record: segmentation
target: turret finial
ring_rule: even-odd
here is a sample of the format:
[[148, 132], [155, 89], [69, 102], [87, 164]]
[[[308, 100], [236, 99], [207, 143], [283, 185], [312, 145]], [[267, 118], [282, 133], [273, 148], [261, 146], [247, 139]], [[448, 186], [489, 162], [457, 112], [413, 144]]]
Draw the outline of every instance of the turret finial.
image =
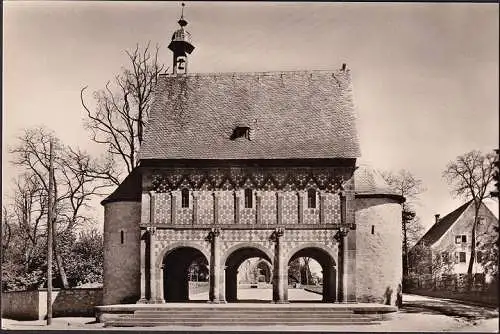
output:
[[185, 3], [182, 3], [181, 6], [182, 6], [181, 13], [181, 17], [179, 21], [178, 22], [181, 27], [183, 27], [187, 25], [188, 24], [186, 20], [185, 21], [183, 15], [184, 11]]

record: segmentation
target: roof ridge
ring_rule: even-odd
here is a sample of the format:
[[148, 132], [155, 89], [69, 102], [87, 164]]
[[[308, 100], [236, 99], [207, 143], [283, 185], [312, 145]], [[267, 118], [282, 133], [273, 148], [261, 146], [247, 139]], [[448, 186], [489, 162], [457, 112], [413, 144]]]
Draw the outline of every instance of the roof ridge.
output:
[[309, 74], [330, 74], [342, 72], [349, 73], [350, 69], [348, 68], [344, 70], [337, 68], [339, 69], [323, 70], [297, 70], [275, 71], [267, 71], [245, 72], [202, 72], [182, 74], [163, 73], [158, 76], [163, 77], [199, 77], [222, 76], [253, 76], [257, 75], [266, 76], [271, 76], [287, 74], [300, 74], [304, 75]]

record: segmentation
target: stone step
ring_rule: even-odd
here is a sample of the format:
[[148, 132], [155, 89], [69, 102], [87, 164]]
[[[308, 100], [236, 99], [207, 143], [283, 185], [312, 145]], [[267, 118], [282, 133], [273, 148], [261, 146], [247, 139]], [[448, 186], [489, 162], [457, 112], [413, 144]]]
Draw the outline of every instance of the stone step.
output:
[[316, 311], [306, 310], [250, 310], [230, 309], [208, 310], [201, 309], [199, 310], [190, 310], [177, 309], [168, 311], [144, 310], [138, 310], [133, 313], [138, 314], [156, 314], [160, 315], [179, 314], [265, 314], [284, 314], [297, 315], [299, 316], [312, 314], [323, 315], [327, 316], [337, 314], [342, 315], [351, 314], [355, 313], [351, 310], [320, 310]]
[[156, 321], [165, 320], [169, 320], [175, 321], [180, 319], [193, 320], [201, 319], [216, 320], [236, 320], [234, 321], [243, 320], [262, 320], [267, 319], [271, 320], [292, 321], [316, 321], [346, 319], [365, 319], [372, 320], [373, 318], [365, 316], [352, 314], [354, 315], [350, 315], [342, 317], [323, 317], [319, 318], [311, 317], [291, 318], [281, 317], [278, 318], [273, 316], [257, 316], [253, 315], [242, 317], [240, 316], [222, 315], [215, 317], [209, 317], [207, 318], [199, 316], [191, 315], [185, 315], [173, 317], [153, 317], [149, 315], [138, 316], [123, 317], [119, 319], [136, 319]]
[[250, 313], [244, 314], [231, 314], [225, 313], [217, 314], [213, 313], [213, 314], [202, 313], [198, 314], [190, 313], [161, 314], [149, 313], [142, 313], [138, 314], [136, 313], [134, 318], [143, 318], [166, 319], [173, 319], [181, 317], [204, 318], [225, 318], [229, 317], [240, 318], [257, 318], [266, 317], [278, 319], [297, 319], [308, 318], [319, 319], [342, 318], [354, 318], [360, 315], [350, 313], [346, 314], [333, 314], [323, 315], [313, 314], [301, 315], [299, 316], [295, 314], [279, 314], [275, 313], [261, 314]]
[[163, 320], [159, 321], [154, 321], [138, 319], [136, 319], [106, 321], [105, 327], [144, 327], [167, 326], [188, 326], [192, 327], [207, 326], [218, 326], [222, 327], [233, 326], [278, 326], [282, 325], [289, 326], [328, 326], [351, 325], [368, 325], [379, 324], [379, 322], [371, 319], [354, 319], [350, 320], [340, 319], [336, 321], [298, 321], [294, 322], [286, 321], [276, 321], [276, 319], [270, 319], [270, 321], [258, 320], [252, 321], [248, 321], [244, 319], [238, 319], [238, 322], [233, 322], [204, 319], [203, 320], [177, 321], [167, 321]]

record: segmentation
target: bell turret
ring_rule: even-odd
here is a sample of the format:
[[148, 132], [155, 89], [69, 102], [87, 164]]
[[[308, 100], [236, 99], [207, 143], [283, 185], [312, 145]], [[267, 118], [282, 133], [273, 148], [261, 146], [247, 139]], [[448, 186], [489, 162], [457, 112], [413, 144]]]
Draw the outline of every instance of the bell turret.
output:
[[183, 2], [182, 7], [181, 17], [178, 22], [180, 28], [173, 33], [172, 39], [168, 47], [173, 53], [173, 73], [175, 74], [179, 73], [186, 74], [187, 72], [187, 62], [188, 58], [187, 55], [192, 53], [195, 47], [191, 43], [191, 34], [183, 28], [189, 23], [184, 19], [183, 14], [185, 4]]

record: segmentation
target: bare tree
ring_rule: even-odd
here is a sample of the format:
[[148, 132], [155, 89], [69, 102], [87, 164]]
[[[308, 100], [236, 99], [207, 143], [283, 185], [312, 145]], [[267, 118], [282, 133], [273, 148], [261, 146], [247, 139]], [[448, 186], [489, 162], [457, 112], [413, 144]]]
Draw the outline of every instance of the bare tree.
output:
[[492, 153], [483, 154], [480, 150], [474, 150], [459, 156], [453, 161], [448, 164], [443, 172], [443, 176], [452, 187], [451, 193], [467, 200], [472, 200], [474, 205], [474, 219], [471, 230], [471, 255], [469, 261], [467, 273], [471, 276], [476, 255], [476, 235], [477, 225], [479, 221], [479, 211], [484, 199], [489, 197], [489, 191], [493, 184], [496, 156]]
[[[9, 151], [14, 155], [13, 164], [25, 170], [29, 178], [25, 180], [38, 189], [36, 193], [40, 197], [38, 201], [39, 210], [35, 211], [26, 206], [31, 204], [23, 195], [20, 199], [23, 203], [18, 202], [19, 212], [23, 215], [30, 215], [37, 212], [36, 222], [42, 221], [42, 217], [46, 217], [47, 211], [47, 206], [49, 158], [49, 144], [52, 139], [54, 143], [54, 166], [55, 171], [53, 180], [54, 194], [55, 227], [53, 233], [55, 257], [64, 288], [68, 285], [62, 257], [58, 244], [61, 236], [70, 231], [89, 222], [91, 218], [85, 212], [91, 199], [97, 195], [102, 195], [101, 190], [112, 185], [109, 180], [101, 180], [95, 177], [94, 172], [102, 170], [98, 162], [82, 151], [73, 149], [62, 144], [53, 133], [44, 128], [27, 129], [19, 139], [18, 144]], [[39, 223], [33, 224], [32, 217], [24, 216], [19, 220], [26, 222], [26, 230], [28, 238], [33, 238], [34, 226], [38, 227]]]
[[409, 272], [409, 264], [408, 255], [410, 247], [416, 243], [424, 230], [415, 211], [414, 206], [417, 201], [420, 194], [426, 190], [421, 180], [416, 177], [410, 172], [404, 169], [402, 169], [397, 173], [382, 171], [381, 175], [391, 188], [394, 191], [405, 198], [406, 200], [402, 205], [402, 224], [403, 246], [403, 272], [405, 277], [407, 277]]
[[109, 81], [104, 89], [94, 92], [95, 107], [91, 107], [85, 102], [84, 93], [87, 87], [81, 89], [81, 103], [87, 114], [86, 128], [91, 132], [93, 141], [107, 146], [109, 157], [109, 170], [106, 176], [117, 185], [123, 180], [122, 172], [130, 173], [137, 164], [137, 152], [143, 140], [144, 126], [148, 119], [152, 97], [152, 93], [159, 74], [163, 71], [164, 67], [158, 59], [159, 45], [152, 51], [149, 42], [142, 50], [138, 44], [133, 52], [126, 52], [130, 61], [130, 68], [122, 68], [122, 72], [114, 77], [113, 84]]

